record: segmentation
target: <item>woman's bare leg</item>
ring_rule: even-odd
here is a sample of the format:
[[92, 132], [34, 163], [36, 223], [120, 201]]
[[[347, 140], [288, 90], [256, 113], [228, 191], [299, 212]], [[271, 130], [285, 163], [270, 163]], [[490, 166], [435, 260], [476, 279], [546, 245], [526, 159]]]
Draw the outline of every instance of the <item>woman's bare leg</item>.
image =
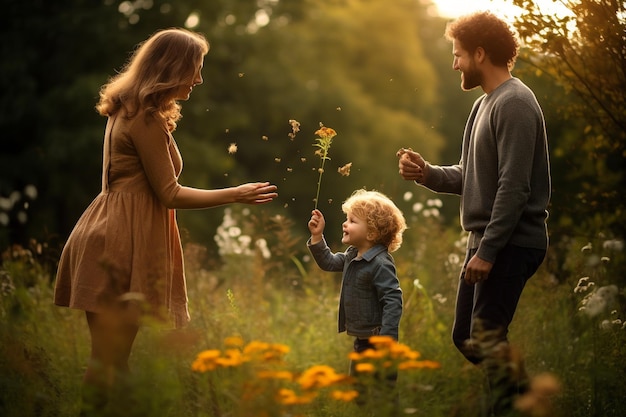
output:
[[91, 410], [96, 411], [105, 406], [109, 400], [110, 391], [119, 376], [128, 373], [129, 369], [128, 363], [135, 338], [139, 328], [137, 321], [128, 319], [128, 315], [121, 311], [112, 311], [105, 313], [86, 312], [86, 316], [91, 338], [91, 356], [83, 380], [84, 387], [83, 404], [83, 411], [87, 413]]

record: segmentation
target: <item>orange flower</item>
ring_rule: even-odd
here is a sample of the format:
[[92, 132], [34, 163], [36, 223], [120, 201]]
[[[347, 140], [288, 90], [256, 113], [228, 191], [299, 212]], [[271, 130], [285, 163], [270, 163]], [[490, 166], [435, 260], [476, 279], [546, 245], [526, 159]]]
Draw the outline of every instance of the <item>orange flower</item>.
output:
[[323, 126], [320, 122], [320, 128], [315, 133], [319, 136], [313, 146], [318, 148], [315, 153], [316, 155], [320, 156], [321, 162], [320, 168], [318, 169], [319, 177], [317, 187], [317, 191], [315, 199], [315, 208], [317, 208], [319, 200], [319, 195], [321, 184], [322, 176], [324, 172], [324, 165], [326, 160], [329, 160], [328, 153], [333, 139], [337, 134], [335, 130], [331, 128]]
[[333, 390], [331, 393], [331, 397], [336, 400], [340, 401], [349, 402], [356, 398], [359, 394], [358, 391], [354, 390], [344, 391], [337, 390]]

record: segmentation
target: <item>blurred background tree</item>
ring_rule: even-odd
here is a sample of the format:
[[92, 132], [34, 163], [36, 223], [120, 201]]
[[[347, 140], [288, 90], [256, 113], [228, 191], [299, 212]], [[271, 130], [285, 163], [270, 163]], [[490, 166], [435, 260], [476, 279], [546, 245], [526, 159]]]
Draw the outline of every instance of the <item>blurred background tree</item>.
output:
[[560, 2], [570, 13], [558, 15], [545, 12], [532, 0], [514, 0], [514, 4], [523, 9], [515, 24], [527, 47], [522, 57], [527, 69], [544, 79], [544, 84], [552, 93], [543, 104], [551, 113], [551, 148], [555, 188], [553, 206], [559, 210], [558, 221], [554, 226], [572, 230], [605, 230], [623, 238], [626, 231], [626, 214], [623, 195], [626, 184], [624, 173], [626, 153], [626, 31], [626, 2], [611, 0], [569, 0]]
[[[193, 186], [217, 188], [254, 180], [269, 180], [279, 185], [280, 199], [262, 209], [291, 218], [304, 236], [318, 181], [319, 157], [314, 155], [314, 133], [321, 123], [337, 130], [321, 187], [320, 207], [328, 218], [328, 240], [337, 245], [340, 239], [341, 203], [354, 189], [365, 187], [388, 193], [407, 214], [415, 202], [433, 195], [398, 178], [395, 151], [401, 147], [413, 147], [434, 163], [450, 164], [458, 161], [462, 132], [471, 104], [481, 91], [461, 92], [459, 74], [451, 69], [451, 45], [442, 37], [447, 19], [434, 15], [429, 1], [397, 0], [391, 4], [373, 0], [275, 0], [243, 1], [87, 0], [30, 1], [5, 0], [0, 34], [3, 59], [0, 65], [2, 151], [0, 155], [0, 248], [34, 238], [59, 248], [82, 212], [100, 189], [101, 149], [105, 120], [93, 110], [100, 86], [123, 65], [133, 47], [158, 29], [175, 26], [200, 31], [208, 37], [212, 47], [205, 61], [204, 82], [183, 105], [184, 116], [175, 135], [185, 159], [182, 183]], [[516, 25], [529, 45], [515, 71], [534, 88], [546, 113], [551, 145], [555, 190], [550, 222], [554, 230], [585, 232], [584, 225], [603, 223], [622, 234], [624, 212], [619, 192], [623, 189], [624, 129], [624, 5], [619, 2], [580, 0], [570, 2], [572, 19], [543, 14], [532, 1], [514, 0], [526, 10]], [[222, 210], [180, 212], [179, 218], [189, 240], [212, 247], [215, 230], [222, 220]], [[458, 198], [445, 195], [442, 213], [445, 223], [458, 228]], [[301, 122], [301, 131], [291, 138], [290, 118]], [[352, 162], [351, 176], [340, 176], [336, 169]], [[413, 201], [403, 201], [407, 190], [413, 192]], [[571, 32], [569, 21], [577, 21], [578, 31]], [[237, 153], [228, 153], [230, 143], [237, 144]]]

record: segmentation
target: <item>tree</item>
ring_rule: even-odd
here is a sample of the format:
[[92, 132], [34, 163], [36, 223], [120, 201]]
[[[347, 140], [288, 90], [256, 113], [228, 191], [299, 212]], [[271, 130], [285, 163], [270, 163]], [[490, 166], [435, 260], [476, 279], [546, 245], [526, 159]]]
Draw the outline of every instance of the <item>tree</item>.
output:
[[560, 225], [566, 228], [581, 225], [581, 229], [606, 231], [623, 237], [626, 231], [626, 211], [622, 194], [626, 183], [624, 172], [626, 152], [626, 15], [626, 3], [616, 0], [568, 0], [559, 2], [570, 12], [565, 15], [557, 15], [543, 11], [537, 2], [529, 0], [513, 0], [523, 11], [516, 19], [515, 25], [528, 48], [522, 57], [537, 73], [550, 77], [563, 88], [553, 103], [566, 123], [551, 151], [554, 162], [565, 167], [564, 177], [571, 188], [567, 190], [556, 190], [567, 196], [561, 207], [577, 208], [560, 217]]

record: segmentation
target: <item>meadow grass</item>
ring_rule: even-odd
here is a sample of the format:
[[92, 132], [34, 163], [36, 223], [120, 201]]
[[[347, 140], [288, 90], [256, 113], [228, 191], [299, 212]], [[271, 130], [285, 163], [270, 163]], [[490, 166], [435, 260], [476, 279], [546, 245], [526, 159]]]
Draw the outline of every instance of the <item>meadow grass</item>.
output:
[[[307, 404], [279, 405], [268, 387], [274, 382], [258, 381], [250, 363], [213, 372], [196, 372], [191, 367], [200, 351], [225, 349], [224, 341], [235, 335], [246, 343], [259, 342], [288, 346], [279, 367], [297, 376], [315, 366], [328, 366], [341, 375], [348, 372], [352, 338], [338, 333], [336, 322], [340, 275], [321, 272], [301, 249], [305, 242], [290, 233], [291, 223], [284, 221], [267, 236], [271, 258], [257, 251], [222, 254], [222, 264], [209, 268], [199, 259], [203, 249], [190, 244], [186, 251], [187, 278], [192, 321], [186, 329], [172, 330], [157, 323], [148, 323], [140, 330], [131, 359], [132, 374], [117, 389], [125, 401], [102, 412], [103, 416], [169, 416], [173, 417], [262, 416], [361, 416], [367, 413], [351, 401], [333, 400], [326, 391]], [[529, 282], [521, 300], [510, 333], [511, 346], [523, 353], [530, 376], [550, 375], [560, 388], [556, 395], [543, 398], [538, 393], [532, 406], [511, 415], [564, 417], [625, 416], [621, 403], [626, 388], [623, 288], [623, 250], [607, 247], [600, 236], [588, 249], [586, 240], [570, 240], [557, 269], [552, 261], [546, 262]], [[52, 304], [53, 270], [40, 263], [32, 250], [16, 247], [6, 251], [0, 273], [0, 415], [4, 417], [77, 416], [79, 412], [82, 376], [89, 354], [89, 337], [83, 312], [56, 307]], [[403, 247], [394, 256], [404, 293], [404, 311], [400, 331], [400, 342], [421, 355], [420, 360], [436, 361], [440, 367], [401, 371], [397, 385], [400, 416], [486, 416], [484, 402], [485, 382], [481, 370], [468, 364], [453, 346], [450, 338], [458, 273], [463, 259], [463, 235], [453, 228], [446, 229], [435, 219], [418, 219], [406, 233]], [[616, 281], [617, 296], [605, 298], [603, 308], [597, 310], [597, 288], [609, 287]], [[384, 403], [370, 403], [366, 410], [377, 416], [391, 415]]]

